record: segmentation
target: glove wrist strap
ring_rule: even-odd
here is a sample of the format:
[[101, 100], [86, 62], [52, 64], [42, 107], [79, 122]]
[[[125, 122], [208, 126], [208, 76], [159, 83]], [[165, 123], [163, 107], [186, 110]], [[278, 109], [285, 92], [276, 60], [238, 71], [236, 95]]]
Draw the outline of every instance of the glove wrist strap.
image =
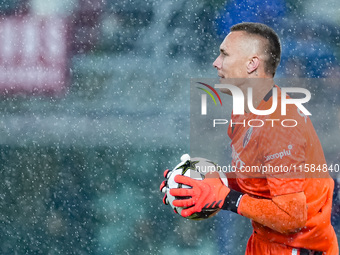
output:
[[237, 213], [237, 210], [240, 203], [241, 199], [244, 194], [242, 193], [231, 189], [229, 193], [226, 197], [222, 206], [221, 209], [226, 210], [228, 210]]

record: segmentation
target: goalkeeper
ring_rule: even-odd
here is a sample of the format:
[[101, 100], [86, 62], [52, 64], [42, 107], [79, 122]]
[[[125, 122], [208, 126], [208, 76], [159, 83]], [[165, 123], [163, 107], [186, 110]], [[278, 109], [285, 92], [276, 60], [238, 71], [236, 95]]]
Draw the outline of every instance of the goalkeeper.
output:
[[[312, 165], [323, 168], [327, 165], [321, 145], [310, 119], [306, 116], [294, 105], [287, 105], [287, 115], [281, 116], [281, 92], [279, 87], [275, 85], [273, 79], [277, 67], [280, 61], [281, 51], [280, 41], [276, 33], [268, 26], [258, 23], [240, 23], [232, 27], [230, 32], [220, 46], [220, 54], [212, 65], [217, 69], [220, 79], [233, 78], [235, 86], [241, 89], [246, 99], [249, 86], [253, 89], [253, 104], [256, 109], [261, 110], [271, 109], [272, 103], [272, 90], [274, 86], [277, 90], [278, 100], [277, 109], [274, 113], [264, 116], [258, 116], [251, 113], [245, 103], [245, 115], [231, 115], [232, 123], [241, 123], [250, 119], [273, 119], [277, 120], [290, 119], [296, 120], [296, 127], [273, 126], [269, 124], [255, 128], [240, 124], [229, 125], [228, 134], [231, 140], [232, 156], [232, 165], [237, 169], [233, 176], [228, 176], [229, 186], [225, 186], [219, 178], [206, 178], [202, 180], [195, 180], [188, 177], [179, 175], [175, 177], [175, 181], [192, 187], [191, 189], [179, 188], [170, 190], [171, 195], [183, 198], [174, 200], [173, 205], [187, 208], [181, 211], [181, 215], [186, 217], [205, 208], [214, 206], [237, 213], [251, 219], [254, 231], [247, 243], [246, 255], [254, 254], [258, 255], [275, 254], [285, 255], [292, 254], [322, 254], [333, 255], [340, 254], [335, 233], [331, 223], [331, 213], [334, 182], [325, 171], [314, 174], [309, 173], [306, 167]], [[301, 172], [281, 172], [247, 173], [241, 170], [247, 166], [289, 166], [292, 171], [300, 168]], [[223, 92], [230, 94], [229, 90]], [[165, 186], [163, 182], [161, 189]]]

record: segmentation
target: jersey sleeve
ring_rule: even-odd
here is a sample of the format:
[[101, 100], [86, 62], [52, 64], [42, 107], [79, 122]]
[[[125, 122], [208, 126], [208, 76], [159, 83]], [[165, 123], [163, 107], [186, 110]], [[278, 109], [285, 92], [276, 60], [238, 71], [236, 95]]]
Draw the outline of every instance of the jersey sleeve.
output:
[[285, 127], [280, 125], [275, 127], [268, 127], [272, 130], [266, 130], [262, 133], [259, 146], [260, 148], [259, 152], [260, 160], [262, 163], [263, 174], [266, 176], [271, 196], [276, 196], [302, 192], [304, 188], [304, 184], [305, 180], [304, 175], [304, 166], [306, 155], [306, 140], [303, 134], [302, 126], [290, 127]]

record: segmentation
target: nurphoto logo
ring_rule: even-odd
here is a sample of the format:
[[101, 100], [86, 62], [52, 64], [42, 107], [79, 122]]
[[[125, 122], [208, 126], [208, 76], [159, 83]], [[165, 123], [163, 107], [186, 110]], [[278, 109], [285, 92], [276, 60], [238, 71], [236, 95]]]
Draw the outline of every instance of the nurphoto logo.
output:
[[[201, 115], [206, 115], [207, 113], [207, 98], [206, 94], [201, 94]], [[220, 97], [216, 90], [211, 86], [205, 83], [201, 82], [196, 82], [198, 83], [202, 85], [203, 85], [208, 88], [216, 95], [219, 100], [221, 106], [222, 106], [222, 102]], [[216, 101], [214, 97], [209, 90], [199, 87], [197, 87], [197, 88], [202, 90], [208, 94], [212, 99], [214, 101], [215, 105], [217, 105]]]
[[[288, 87], [286, 88], [281, 88], [281, 115], [286, 115], [287, 104], [295, 104], [299, 110], [301, 112], [305, 115], [313, 115], [302, 105], [310, 101], [311, 95], [310, 91], [304, 88], [298, 88]], [[244, 109], [245, 101], [244, 95], [241, 89], [234, 85], [228, 84], [215, 84], [214, 88], [212, 87], [206, 83], [197, 82], [211, 89], [217, 96], [220, 101], [222, 107], [222, 102], [220, 97], [217, 92], [217, 91], [213, 88], [224, 89], [229, 89], [232, 94], [233, 100], [233, 115], [244, 115], [245, 113]], [[249, 109], [253, 114], [260, 115], [268, 115], [274, 113], [276, 109], [278, 104], [277, 93], [277, 88], [274, 87], [272, 90], [273, 103], [271, 108], [266, 110], [258, 110], [254, 108], [253, 104], [252, 95], [253, 90], [251, 87], [248, 88], [247, 103]], [[201, 115], [207, 115], [207, 103], [206, 94], [201, 94]], [[303, 98], [287, 98], [287, 93], [301, 93], [306, 96]], [[212, 94], [208, 90], [197, 87], [206, 92], [213, 100], [216, 106], [216, 101]]]
[[[219, 101], [221, 107], [223, 105], [222, 100], [216, 89], [229, 90], [229, 93], [232, 97], [233, 104], [232, 109], [234, 115], [245, 115], [245, 107], [246, 103], [250, 112], [260, 117], [254, 119], [244, 120], [241, 122], [234, 123], [230, 120], [223, 118], [213, 118], [213, 128], [217, 125], [224, 125], [230, 123], [232, 125], [240, 125], [252, 127], [261, 127], [267, 123], [274, 127], [276, 122], [280, 122], [281, 126], [286, 127], [295, 127], [299, 123], [294, 119], [264, 119], [259, 116], [269, 115], [275, 112], [278, 106], [278, 89], [274, 86], [271, 91], [272, 103], [270, 108], [265, 110], [255, 109], [253, 102], [253, 88], [247, 88], [247, 93], [246, 97], [240, 88], [231, 84], [215, 84], [214, 87], [202, 82], [195, 82], [205, 87], [196, 87], [206, 93], [201, 94], [201, 115], [207, 115], [207, 96], [208, 94], [216, 106], [217, 104], [216, 96]], [[311, 98], [311, 92], [305, 88], [291, 87], [283, 87], [281, 90], [281, 113], [280, 111], [281, 116], [287, 116], [287, 105], [295, 105], [300, 116], [305, 118], [305, 122], [308, 116], [312, 115], [303, 104], [309, 102]], [[304, 95], [299, 98], [291, 98], [286, 96], [290, 93], [298, 93]]]

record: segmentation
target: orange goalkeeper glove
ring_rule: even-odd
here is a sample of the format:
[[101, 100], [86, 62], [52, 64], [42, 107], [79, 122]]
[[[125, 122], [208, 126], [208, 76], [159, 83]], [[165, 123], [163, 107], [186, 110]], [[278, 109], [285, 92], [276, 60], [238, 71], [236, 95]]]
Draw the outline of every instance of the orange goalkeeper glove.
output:
[[160, 187], [160, 191], [165, 194], [163, 198], [163, 203], [166, 205], [170, 204], [169, 203], [167, 196], [167, 185], [169, 174], [171, 171], [168, 169], [164, 171], [163, 175], [165, 179], [161, 184]]
[[181, 183], [185, 185], [191, 186], [193, 188], [182, 188], [170, 189], [170, 194], [179, 198], [173, 201], [173, 205], [178, 207], [182, 207], [186, 208], [181, 211], [181, 215], [184, 217], [188, 217], [194, 213], [199, 212], [206, 208], [219, 208], [225, 210], [229, 210], [233, 211], [237, 213], [237, 208], [240, 200], [243, 194], [239, 192], [230, 189], [224, 185], [222, 181], [219, 177], [219, 173], [207, 173], [204, 180], [196, 180], [189, 177], [178, 175], [174, 179], [177, 183]]

